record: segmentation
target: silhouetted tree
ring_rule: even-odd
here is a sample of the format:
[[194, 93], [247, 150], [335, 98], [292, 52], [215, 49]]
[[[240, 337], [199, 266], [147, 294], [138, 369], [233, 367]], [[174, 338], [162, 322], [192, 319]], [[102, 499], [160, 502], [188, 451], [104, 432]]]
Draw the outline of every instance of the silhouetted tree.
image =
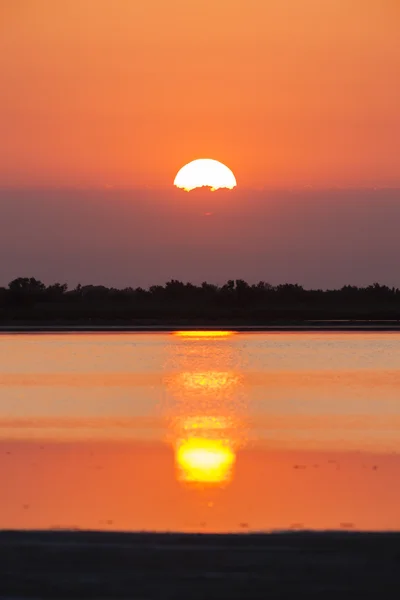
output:
[[101, 285], [78, 285], [70, 291], [65, 283], [55, 283], [46, 287], [44, 283], [32, 277], [21, 277], [10, 282], [7, 288], [0, 288], [0, 319], [3, 323], [12, 320], [90, 319], [95, 320], [141, 320], [177, 322], [181, 319], [189, 320], [263, 323], [311, 319], [400, 319], [400, 290], [376, 283], [363, 287], [347, 285], [338, 290], [308, 290], [297, 284], [282, 284], [274, 286], [263, 281], [250, 285], [243, 279], [229, 280], [221, 286], [204, 282], [199, 286], [173, 279], [162, 285], [154, 285], [148, 289], [128, 287], [121, 289], [111, 288]]
[[44, 291], [46, 287], [41, 281], [34, 278], [21, 277], [11, 281], [8, 286], [11, 292], [20, 292], [26, 294], [32, 293], [36, 293]]

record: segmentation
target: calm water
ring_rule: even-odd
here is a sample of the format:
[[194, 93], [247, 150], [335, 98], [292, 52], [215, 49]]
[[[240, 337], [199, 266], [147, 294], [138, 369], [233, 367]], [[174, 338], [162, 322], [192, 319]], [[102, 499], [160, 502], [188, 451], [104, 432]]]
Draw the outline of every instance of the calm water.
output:
[[265, 530], [286, 528], [400, 529], [400, 333], [285, 333], [193, 334], [152, 333], [0, 335], [0, 482], [0, 528], [32, 528], [69, 527], [103, 529], [209, 531]]

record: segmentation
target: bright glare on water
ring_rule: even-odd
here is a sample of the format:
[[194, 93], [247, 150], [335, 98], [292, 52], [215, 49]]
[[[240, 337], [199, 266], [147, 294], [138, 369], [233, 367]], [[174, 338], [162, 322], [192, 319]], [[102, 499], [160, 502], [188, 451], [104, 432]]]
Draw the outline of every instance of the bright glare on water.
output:
[[248, 333], [194, 331], [190, 332], [134, 334], [32, 334], [0, 336], [0, 474], [5, 485], [0, 496], [0, 528], [38, 528], [61, 527], [132, 530], [230, 531], [313, 528], [320, 529], [400, 529], [400, 483], [400, 334], [394, 333]]

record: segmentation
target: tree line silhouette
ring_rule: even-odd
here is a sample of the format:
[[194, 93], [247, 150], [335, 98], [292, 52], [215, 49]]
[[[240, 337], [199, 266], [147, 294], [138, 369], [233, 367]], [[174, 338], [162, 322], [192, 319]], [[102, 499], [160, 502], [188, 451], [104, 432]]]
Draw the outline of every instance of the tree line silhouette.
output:
[[56, 323], [64, 321], [73, 322], [111, 323], [118, 322], [166, 323], [187, 322], [268, 324], [274, 322], [289, 322], [309, 320], [335, 320], [339, 319], [362, 320], [400, 319], [400, 289], [374, 283], [366, 287], [345, 286], [340, 289], [325, 290], [319, 289], [306, 289], [296, 284], [283, 284], [275, 286], [263, 281], [252, 285], [243, 280], [228, 280], [222, 287], [205, 282], [199, 285], [172, 280], [163, 285], [153, 285], [147, 289], [127, 287], [122, 289], [110, 288], [100, 285], [78, 285], [70, 290], [65, 282], [48, 285], [34, 278], [19, 277], [10, 282], [7, 287], [0, 288], [0, 322], [4, 324], [12, 322], [41, 322]]

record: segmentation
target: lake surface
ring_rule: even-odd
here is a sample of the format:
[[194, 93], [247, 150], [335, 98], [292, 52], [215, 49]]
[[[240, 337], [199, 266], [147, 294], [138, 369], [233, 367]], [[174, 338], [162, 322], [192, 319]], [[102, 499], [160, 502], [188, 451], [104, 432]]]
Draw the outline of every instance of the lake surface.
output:
[[0, 482], [0, 528], [75, 528], [114, 530], [237, 531], [310, 528], [317, 529], [400, 530], [400, 333], [245, 333], [203, 332], [125, 333], [0, 334]]

